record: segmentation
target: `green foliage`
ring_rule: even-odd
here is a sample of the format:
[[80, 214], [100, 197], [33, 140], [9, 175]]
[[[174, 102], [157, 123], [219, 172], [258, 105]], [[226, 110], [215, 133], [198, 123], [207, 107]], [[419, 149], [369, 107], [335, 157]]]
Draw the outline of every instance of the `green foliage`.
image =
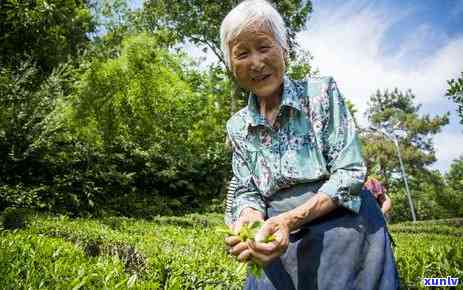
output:
[[[223, 216], [217, 214], [199, 215], [195, 214], [182, 217], [156, 217], [149, 221], [131, 218], [81, 219], [71, 219], [65, 216], [57, 217], [35, 216], [27, 229], [10, 232], [0, 232], [0, 265], [0, 288], [42, 289], [67, 288], [94, 288], [123, 289], [133, 287], [139, 289], [241, 289], [244, 282], [245, 273], [237, 270], [240, 264], [229, 255], [225, 248], [222, 233], [218, 231], [223, 222]], [[396, 242], [395, 255], [400, 275], [404, 288], [422, 288], [421, 281], [422, 277], [459, 277], [463, 269], [461, 229], [461, 220], [450, 220], [397, 224], [390, 227]], [[92, 244], [99, 249], [98, 253], [85, 253]]]
[[[457, 212], [460, 207], [460, 203], [459, 199], [451, 189], [447, 185], [444, 178], [438, 170], [429, 170], [425, 171], [417, 172], [413, 175], [408, 175], [408, 181], [415, 210], [416, 218], [419, 220], [448, 218], [457, 217]], [[399, 176], [390, 182], [388, 193], [392, 200], [393, 205], [390, 217], [393, 222], [411, 220], [411, 214], [403, 180]]]
[[452, 79], [447, 82], [449, 86], [447, 90], [447, 96], [455, 102], [457, 106], [457, 111], [460, 118], [460, 123], [463, 124], [463, 73], [462, 71], [460, 78], [456, 79]]
[[0, 216], [0, 225], [5, 229], [11, 230], [16, 229], [20, 229], [26, 227], [28, 222], [29, 217], [29, 213], [27, 209], [21, 208], [17, 208], [7, 207]]
[[10, 206], [15, 207], [22, 207], [29, 208], [40, 207], [40, 196], [47, 190], [47, 186], [26, 186], [21, 183], [14, 185], [0, 185], [0, 210]]
[[449, 200], [448, 206], [452, 209], [453, 216], [458, 217], [463, 217], [463, 197], [461, 193], [463, 192], [463, 156], [461, 156], [454, 160], [450, 166], [450, 168], [445, 177], [448, 186], [451, 193], [451, 197]]
[[67, 1], [63, 0], [55, 1], [27, 1], [8, 0], [0, 2], [0, 29], [2, 33], [0, 37], [0, 67], [19, 67], [24, 58], [30, 58], [46, 75], [60, 64], [66, 62], [69, 57], [75, 58], [90, 42], [86, 34], [93, 31], [94, 25], [90, 11], [85, 1]]
[[463, 270], [463, 241], [461, 237], [455, 238], [437, 234], [413, 234], [398, 233], [393, 235], [397, 243], [395, 250], [395, 254], [403, 289], [426, 289], [421, 282], [424, 277], [460, 277]]
[[47, 289], [62, 288], [79, 289], [85, 287], [104, 289], [124, 289], [128, 287], [129, 275], [124, 272], [122, 262], [117, 258], [102, 259], [98, 257], [89, 259], [81, 250], [70, 243], [58, 238], [43, 237], [26, 233], [0, 233], [0, 264], [8, 266], [0, 267], [0, 275], [2, 288], [9, 289]]
[[2, 152], [0, 166], [0, 209], [10, 206], [27, 206], [76, 215], [118, 213], [128, 215], [146, 216], [162, 213], [168, 214], [202, 208], [221, 210], [221, 206], [211, 205], [211, 199], [218, 205], [222, 186], [228, 175], [229, 162], [225, 146], [224, 117], [229, 110], [229, 103], [224, 93], [229, 86], [222, 71], [215, 68], [203, 73], [197, 72], [185, 56], [170, 54], [164, 47], [164, 32], [151, 36], [141, 34], [127, 39], [114, 59], [96, 51], [81, 59], [81, 65], [77, 69], [65, 63], [54, 69], [44, 81], [41, 71], [29, 61], [16, 69], [3, 68], [0, 72], [0, 106], [4, 113], [0, 117], [0, 148]]
[[33, 145], [45, 152], [44, 159], [55, 173], [50, 186], [49, 195], [44, 197], [51, 210], [61, 209], [65, 212], [102, 214], [112, 212], [133, 216], [146, 216], [164, 213], [169, 214], [203, 208], [215, 197], [220, 196], [223, 182], [227, 178], [229, 165], [224, 130], [225, 123], [224, 112], [228, 110], [228, 104], [220, 93], [226, 86], [225, 77], [218, 72], [201, 73], [194, 70], [185, 56], [172, 54], [160, 45], [156, 37], [144, 33], [124, 39], [120, 56], [110, 59], [94, 59], [82, 65], [76, 86], [69, 97], [60, 99], [44, 126], [44, 131]]
[[432, 220], [412, 222], [404, 222], [390, 225], [389, 228], [393, 233], [426, 234], [443, 235], [451, 237], [463, 237], [463, 219], [459, 218], [454, 218], [452, 219]]
[[[437, 219], [457, 217], [456, 211], [461, 205], [460, 200], [451, 189], [447, 186], [444, 178], [438, 170], [424, 170], [417, 173], [409, 178], [410, 186], [412, 189], [413, 198], [416, 209], [416, 215], [419, 220], [432, 219]], [[404, 194], [403, 187], [402, 188], [402, 194]]]
[[[257, 233], [263, 225], [263, 221], [254, 221], [253, 223], [247, 224], [242, 225], [239, 231], [236, 235], [239, 237], [240, 241], [245, 242], [249, 240], [252, 241], [256, 241], [256, 235]], [[257, 263], [253, 261], [249, 261], [247, 262], [242, 262], [238, 268], [238, 272], [242, 272], [246, 267], [249, 274], [259, 278], [264, 274], [262, 266]], [[256, 242], [270, 243], [275, 239], [274, 235], [270, 235], [261, 241]], [[227, 226], [225, 229], [220, 229], [219, 232], [225, 232], [229, 236], [234, 234], [230, 230]]]
[[[379, 91], [369, 99], [367, 116], [372, 125], [380, 127], [388, 123], [392, 127], [398, 123], [400, 128], [405, 134], [399, 141], [399, 146], [408, 180], [418, 219], [441, 218], [450, 217], [453, 212], [447, 209], [451, 194], [447, 189], [443, 178], [438, 171], [432, 171], [427, 168], [436, 160], [432, 137], [436, 134], [449, 122], [447, 114], [431, 117], [427, 115], [423, 116], [419, 114], [420, 105], [414, 105], [414, 96], [411, 91], [403, 92], [396, 89], [391, 92], [387, 90], [383, 92]], [[361, 137], [369, 173], [379, 177], [388, 190], [393, 202], [392, 220], [396, 221], [407, 220], [411, 217], [401, 174], [399, 161], [394, 143], [383, 135], [375, 131], [364, 131]]]
[[313, 58], [309, 51], [301, 49], [296, 49], [294, 55], [290, 61], [289, 60], [289, 65], [287, 69], [287, 73], [290, 78], [298, 80], [318, 75], [319, 73], [318, 71], [314, 71], [311, 65]]
[[[223, 19], [229, 11], [240, 2], [235, 0], [223, 1], [217, 1], [203, 0], [189, 1], [185, 0], [170, 2], [154, 0], [145, 1], [141, 17], [146, 28], [150, 31], [154, 31], [160, 28], [168, 27], [171, 32], [176, 35], [178, 41], [188, 40], [197, 45], [200, 45], [209, 49], [224, 63], [223, 54], [220, 49], [219, 36], [220, 25]], [[290, 1], [275, 1], [275, 6], [281, 14], [288, 28], [288, 36], [292, 55], [293, 53], [292, 49], [296, 47], [295, 38], [296, 33], [304, 28], [308, 16], [312, 10], [312, 5], [311, 1], [292, 0]]]
[[[410, 90], [404, 93], [396, 89], [391, 92], [387, 90], [383, 92], [379, 91], [370, 98], [368, 105], [367, 116], [372, 125], [379, 126], [383, 125], [387, 122], [392, 125], [400, 122], [400, 129], [404, 130], [406, 134], [400, 141], [400, 148], [407, 171], [410, 175], [423, 170], [425, 166], [432, 164], [436, 159], [432, 141], [432, 136], [440, 131], [442, 126], [449, 124], [448, 115], [431, 117], [428, 115], [420, 116], [419, 111], [420, 105], [415, 106], [414, 101], [415, 97]], [[378, 164], [378, 171], [374, 174], [383, 176], [388, 181], [392, 173], [399, 172], [399, 163], [393, 143], [385, 137], [374, 132], [373, 134], [365, 134], [364, 140], [365, 146], [365, 154], [369, 165]]]
[[33, 145], [44, 134], [44, 126], [49, 115], [53, 110], [57, 101], [70, 91], [71, 76], [73, 69], [69, 64], [63, 64], [56, 68], [42, 81], [43, 76], [40, 70], [30, 62], [26, 61], [18, 69], [10, 69], [6, 68], [0, 69], [0, 108], [3, 112], [0, 116], [0, 151], [5, 154], [0, 154], [0, 209], [9, 206], [25, 206], [29, 207], [40, 206], [38, 196], [47, 191], [47, 184], [52, 177], [49, 165], [43, 158], [43, 150]]
[[[46, 288], [68, 288], [71, 283], [81, 284], [85, 288], [104, 288], [115, 289], [127, 287], [131, 277], [133, 287], [140, 289], [240, 289], [245, 277], [236, 271], [238, 263], [231, 258], [225, 250], [222, 236], [216, 232], [216, 228], [223, 223], [223, 215], [189, 215], [182, 218], [176, 217], [158, 217], [150, 221], [122, 218], [111, 218], [120, 221], [117, 231], [97, 220], [83, 219], [70, 219], [66, 217], [35, 217], [27, 231], [19, 232], [15, 235], [0, 234], [0, 264], [9, 266], [0, 268], [0, 288], [6, 288], [13, 283], [13, 276], [25, 288], [29, 286], [35, 289], [41, 282], [46, 283]], [[129, 267], [130, 251], [138, 253], [132, 264], [143, 261], [143, 267]], [[91, 244], [99, 248], [98, 255], [88, 255], [85, 251]], [[192, 225], [182, 227], [170, 221]], [[31, 266], [37, 263], [42, 264], [35, 269]], [[19, 277], [15, 274], [21, 271], [24, 275]], [[15, 243], [16, 247], [9, 247], [10, 243]]]
[[89, 44], [87, 33], [93, 31], [94, 25], [88, 5], [83, 1], [21, 1], [9, 0], [0, 2], [0, 29], [2, 33], [0, 37], [0, 108], [0, 153], [0, 209], [11, 206], [43, 207], [40, 197], [47, 194], [49, 184], [53, 176], [52, 169], [43, 158], [42, 148], [38, 148], [33, 145], [43, 135], [43, 126], [59, 99], [70, 93], [74, 80], [72, 70], [82, 52]]
[[348, 99], [346, 99], [346, 104], [348, 109], [351, 114], [355, 124], [357, 128], [359, 127], [358, 124], [356, 116], [356, 114], [358, 111], [354, 104]]

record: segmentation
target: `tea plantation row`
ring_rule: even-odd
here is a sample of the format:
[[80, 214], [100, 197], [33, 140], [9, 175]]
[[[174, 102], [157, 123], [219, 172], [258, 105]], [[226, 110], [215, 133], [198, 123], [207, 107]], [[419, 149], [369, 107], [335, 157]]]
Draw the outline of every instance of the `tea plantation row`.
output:
[[[19, 230], [0, 230], [0, 289], [123, 289], [127, 288], [140, 289], [241, 289], [244, 281], [244, 273], [238, 271], [238, 263], [227, 254], [223, 242], [223, 235], [216, 230], [222, 225], [222, 216], [217, 214], [191, 215], [183, 217], [158, 217], [151, 221], [121, 218], [91, 219], [71, 219], [64, 217], [35, 216], [27, 228]], [[390, 226], [397, 245], [395, 252], [404, 289], [413, 288], [421, 288], [421, 277], [463, 277], [463, 230], [460, 224], [449, 221], [414, 225], [402, 224]]]

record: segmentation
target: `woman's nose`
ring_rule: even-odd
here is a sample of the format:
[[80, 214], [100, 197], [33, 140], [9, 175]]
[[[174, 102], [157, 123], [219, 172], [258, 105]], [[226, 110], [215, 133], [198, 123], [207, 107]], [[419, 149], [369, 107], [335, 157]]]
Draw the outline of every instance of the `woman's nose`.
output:
[[261, 72], [264, 67], [265, 64], [264, 64], [262, 56], [258, 53], [252, 53], [251, 56], [251, 67], [250, 67], [252, 71]]

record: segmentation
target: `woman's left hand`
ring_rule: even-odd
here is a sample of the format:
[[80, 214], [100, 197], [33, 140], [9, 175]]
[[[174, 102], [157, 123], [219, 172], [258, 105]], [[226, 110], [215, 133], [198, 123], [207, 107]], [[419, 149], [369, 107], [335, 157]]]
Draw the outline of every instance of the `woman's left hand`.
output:
[[[256, 262], [262, 265], [266, 265], [276, 258], [283, 254], [286, 250], [288, 246], [289, 240], [289, 232], [288, 221], [285, 215], [280, 215], [268, 219], [261, 228], [256, 235], [255, 241], [248, 241], [249, 248], [251, 252], [252, 259]], [[267, 243], [263, 243], [266, 237], [271, 236], [269, 235], [273, 235], [275, 239], [271, 242]]]

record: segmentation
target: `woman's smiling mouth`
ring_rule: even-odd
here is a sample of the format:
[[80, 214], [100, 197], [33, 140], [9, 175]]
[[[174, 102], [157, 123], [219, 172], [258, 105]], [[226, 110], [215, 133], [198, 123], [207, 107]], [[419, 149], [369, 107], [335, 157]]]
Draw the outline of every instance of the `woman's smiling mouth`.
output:
[[269, 76], [270, 78], [271, 74], [263, 74], [265, 75], [261, 75], [253, 77], [252, 78], [253, 81], [261, 81], [266, 80]]

